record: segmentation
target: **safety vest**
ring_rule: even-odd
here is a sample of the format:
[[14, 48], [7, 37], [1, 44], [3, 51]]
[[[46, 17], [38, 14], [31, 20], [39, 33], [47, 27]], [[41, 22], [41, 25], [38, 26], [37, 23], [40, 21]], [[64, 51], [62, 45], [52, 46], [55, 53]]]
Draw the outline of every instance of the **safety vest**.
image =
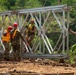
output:
[[29, 24], [28, 26], [28, 30], [31, 31], [32, 31], [32, 30], [34, 26], [34, 24]]
[[6, 36], [2, 35], [2, 41], [5, 42], [10, 42], [10, 32], [7, 32]]
[[17, 31], [18, 31], [20, 30], [16, 29], [13, 34], [12, 37], [13, 39], [15, 36]]

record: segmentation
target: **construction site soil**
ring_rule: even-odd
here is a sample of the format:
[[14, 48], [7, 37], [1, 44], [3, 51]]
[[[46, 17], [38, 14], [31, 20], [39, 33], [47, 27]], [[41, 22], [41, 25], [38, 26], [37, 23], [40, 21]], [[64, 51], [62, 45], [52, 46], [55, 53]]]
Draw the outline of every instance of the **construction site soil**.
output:
[[71, 65], [66, 63], [61, 63], [48, 59], [37, 60], [35, 59], [36, 60], [32, 59], [22, 59], [22, 60], [18, 62], [16, 61], [9, 61], [1, 60], [0, 63], [0, 75], [76, 75], [76, 64]]

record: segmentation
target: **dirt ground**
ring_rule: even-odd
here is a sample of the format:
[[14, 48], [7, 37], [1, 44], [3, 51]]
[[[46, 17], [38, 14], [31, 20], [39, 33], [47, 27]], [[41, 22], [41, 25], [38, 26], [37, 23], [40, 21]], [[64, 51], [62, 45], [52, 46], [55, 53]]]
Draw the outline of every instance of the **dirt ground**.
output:
[[[2, 74], [3, 75], [3, 74], [6, 75], [76, 75], [76, 65], [72, 65], [72, 66], [69, 64], [63, 63], [59, 63], [48, 59], [38, 60], [39, 61], [35, 60], [31, 60], [33, 61], [27, 59], [23, 59], [19, 62], [11, 61], [7, 61], [1, 60], [0, 63], [0, 75]], [[28, 74], [23, 74], [23, 73], [27, 73]], [[63, 74], [64, 73], [66, 74]]]

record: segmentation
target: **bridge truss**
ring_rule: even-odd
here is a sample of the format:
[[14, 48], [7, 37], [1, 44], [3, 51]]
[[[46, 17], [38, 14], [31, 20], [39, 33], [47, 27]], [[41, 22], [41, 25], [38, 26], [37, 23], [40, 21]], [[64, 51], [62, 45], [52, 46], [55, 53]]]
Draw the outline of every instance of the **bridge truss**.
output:
[[[24, 33], [26, 26], [27, 25], [28, 25], [32, 17], [33, 19], [34, 17], [34, 21], [36, 29], [35, 37], [34, 39], [32, 49], [29, 45], [29, 49], [28, 47], [25, 48], [28, 49], [32, 52], [33, 51], [35, 52], [28, 54], [26, 54], [26, 53], [22, 55], [23, 57], [42, 58], [65, 58], [67, 56], [69, 48], [69, 40], [68, 42], [69, 38], [68, 35], [69, 19], [69, 8], [65, 3], [64, 5], [52, 6], [43, 7], [39, 8], [25, 9], [21, 10], [11, 11], [0, 12], [1, 32], [0, 30], [1, 35], [4, 28], [5, 29], [8, 25], [12, 25], [15, 21], [16, 22], [19, 24], [19, 28], [22, 32], [23, 33]], [[57, 41], [54, 42], [54, 40], [52, 41], [50, 41], [53, 37], [51, 34], [51, 33], [55, 33], [54, 35], [57, 35], [55, 36], [54, 37], [54, 38], [56, 37]], [[1, 44], [3, 47], [4, 50], [4, 47], [2, 43], [1, 39], [0, 37]], [[57, 34], [58, 34], [59, 34], [58, 37]]]

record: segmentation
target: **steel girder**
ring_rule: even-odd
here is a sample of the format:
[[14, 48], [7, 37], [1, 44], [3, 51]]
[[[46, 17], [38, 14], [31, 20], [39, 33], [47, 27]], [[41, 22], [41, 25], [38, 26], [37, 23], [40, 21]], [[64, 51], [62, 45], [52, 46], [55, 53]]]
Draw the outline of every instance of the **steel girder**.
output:
[[[39, 8], [26, 9], [13, 11], [8, 11], [2, 12], [0, 13], [0, 17], [2, 17], [1, 21], [2, 27], [4, 22], [5, 22], [6, 17], [8, 17], [9, 23], [12, 25], [14, 21], [18, 22], [19, 26], [19, 28], [24, 34], [25, 28], [25, 26], [28, 25], [32, 17], [33, 19], [34, 17], [34, 21], [36, 28], [36, 32], [35, 37], [34, 39], [32, 49], [29, 45], [29, 48], [26, 46], [26, 49], [32, 51], [30, 52], [34, 51], [33, 54], [35, 53], [40, 54], [49, 54], [47, 55], [51, 54], [54, 55], [52, 54], [56, 54], [55, 56], [56, 58], [56, 55], [60, 54], [64, 54], [64, 55], [68, 53], [69, 46], [68, 39], [68, 35], [69, 19], [69, 13], [68, 9], [69, 9], [67, 5], [65, 3], [64, 5], [52, 6], [43, 7]], [[59, 28], [60, 35], [57, 40], [54, 46], [53, 47], [50, 41], [48, 41], [52, 38], [50, 36], [50, 39], [47, 35], [48, 32], [50, 32], [48, 31], [53, 32], [47, 29], [50, 29], [52, 26], [52, 21], [56, 22], [57, 23], [57, 27]], [[67, 15], [67, 17], [64, 16]], [[56, 31], [54, 30], [53, 30], [54, 32]], [[67, 25], [66, 23], [67, 21]], [[25, 45], [27, 44], [23, 44]], [[57, 51], [56, 49], [57, 47]], [[2, 45], [3, 47], [3, 44]]]

